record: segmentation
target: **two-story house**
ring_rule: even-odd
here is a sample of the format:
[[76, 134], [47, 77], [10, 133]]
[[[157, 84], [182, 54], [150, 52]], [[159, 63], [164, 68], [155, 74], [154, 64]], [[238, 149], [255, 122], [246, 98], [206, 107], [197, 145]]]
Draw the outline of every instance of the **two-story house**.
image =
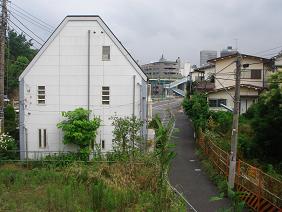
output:
[[[263, 89], [267, 87], [267, 80], [272, 72], [271, 61], [270, 59], [249, 55], [241, 54], [241, 61], [242, 67], [241, 71], [240, 104], [240, 113], [245, 113], [250, 106], [255, 102], [258, 96]], [[208, 92], [208, 100], [210, 108], [214, 110], [226, 110], [220, 105], [223, 104], [232, 109], [234, 107], [234, 103], [233, 99], [235, 88], [235, 73], [236, 67], [237, 53], [235, 54], [226, 56], [213, 59], [208, 61], [210, 63], [215, 65], [214, 74], [214, 89]]]
[[[103, 151], [108, 151], [112, 149], [113, 129], [111, 117], [116, 115], [121, 117], [134, 115], [146, 122], [147, 114], [147, 78], [139, 66], [122, 44], [99, 16], [67, 16], [61, 23], [46, 42], [35, 57], [24, 71], [19, 78], [20, 84], [20, 148], [22, 152], [21, 158], [28, 157], [33, 157], [33, 154], [27, 155], [26, 151], [71, 151], [77, 148], [70, 145], [64, 145], [62, 141], [63, 133], [58, 129], [56, 125], [63, 120], [62, 111], [71, 111], [80, 107], [91, 110], [91, 117], [98, 116], [102, 119], [102, 125], [98, 130], [98, 134], [95, 142], [100, 143]], [[145, 124], [142, 133], [146, 137], [146, 127]]]

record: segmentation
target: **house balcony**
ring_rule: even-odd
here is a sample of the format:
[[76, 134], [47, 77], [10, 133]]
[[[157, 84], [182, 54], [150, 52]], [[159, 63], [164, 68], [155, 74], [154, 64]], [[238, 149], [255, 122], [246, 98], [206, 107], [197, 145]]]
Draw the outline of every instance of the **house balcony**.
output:
[[195, 91], [202, 92], [206, 92], [213, 91], [215, 88], [215, 83], [207, 81], [197, 81], [196, 80], [195, 85], [194, 87]]

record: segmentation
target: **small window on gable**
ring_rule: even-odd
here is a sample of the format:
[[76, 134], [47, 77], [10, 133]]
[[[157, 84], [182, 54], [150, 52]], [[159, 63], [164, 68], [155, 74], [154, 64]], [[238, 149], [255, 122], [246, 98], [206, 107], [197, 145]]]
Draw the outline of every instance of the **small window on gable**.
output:
[[46, 103], [46, 98], [45, 100], [46, 95], [45, 86], [37, 86], [37, 103], [43, 105]]
[[110, 87], [108, 86], [102, 86], [102, 104], [107, 105], [111, 104], [110, 103]]
[[39, 148], [46, 148], [47, 146], [47, 130], [45, 129], [38, 129], [38, 133], [39, 137], [38, 136], [39, 140]]
[[103, 46], [102, 49], [102, 60], [105, 61], [110, 60], [110, 46]]

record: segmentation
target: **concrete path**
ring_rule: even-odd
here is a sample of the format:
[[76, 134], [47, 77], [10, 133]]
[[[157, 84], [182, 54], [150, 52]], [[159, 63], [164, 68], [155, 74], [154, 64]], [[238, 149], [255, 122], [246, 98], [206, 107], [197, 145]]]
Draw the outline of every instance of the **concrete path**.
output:
[[172, 164], [169, 178], [171, 183], [179, 192], [183, 193], [185, 197], [198, 212], [211, 212], [216, 211], [221, 208], [230, 208], [230, 200], [226, 199], [221, 200], [213, 202], [209, 201], [210, 197], [220, 195], [216, 187], [209, 179], [205, 174], [201, 168], [201, 165], [195, 153], [195, 149], [196, 147], [194, 139], [194, 133], [191, 123], [183, 112], [176, 112], [176, 127], [180, 131], [175, 135], [176, 145], [176, 151], [177, 155]]

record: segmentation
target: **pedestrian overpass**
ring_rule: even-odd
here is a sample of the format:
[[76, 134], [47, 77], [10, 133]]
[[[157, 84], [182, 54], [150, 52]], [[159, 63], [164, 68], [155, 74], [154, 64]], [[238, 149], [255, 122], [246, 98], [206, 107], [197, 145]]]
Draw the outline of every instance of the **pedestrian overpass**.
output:
[[179, 79], [168, 84], [165, 84], [164, 87], [166, 95], [168, 95], [172, 93], [173, 93], [180, 96], [184, 97], [185, 96], [186, 86], [188, 79], [189, 78], [185, 77], [181, 79]]

